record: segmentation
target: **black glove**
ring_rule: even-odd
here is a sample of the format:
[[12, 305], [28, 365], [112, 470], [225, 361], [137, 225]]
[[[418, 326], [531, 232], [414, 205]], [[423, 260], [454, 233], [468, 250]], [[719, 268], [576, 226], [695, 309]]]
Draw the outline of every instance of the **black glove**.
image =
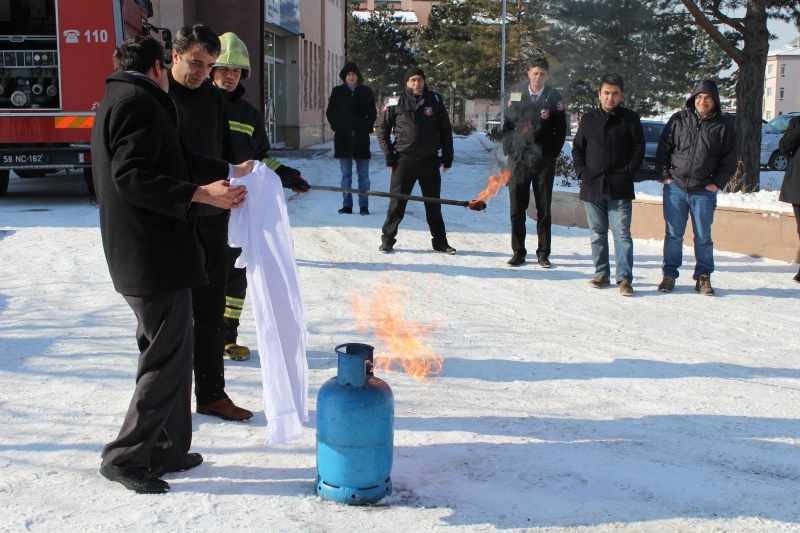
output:
[[396, 155], [387, 155], [386, 158], [386, 166], [391, 168], [394, 169], [397, 167], [398, 163], [398, 159]]
[[296, 174], [291, 181], [290, 187], [293, 192], [298, 193], [305, 193], [310, 190], [310, 186], [307, 181], [300, 176], [300, 174]]
[[444, 168], [447, 169], [451, 168], [452, 164], [452, 160], [441, 160], [441, 163]]

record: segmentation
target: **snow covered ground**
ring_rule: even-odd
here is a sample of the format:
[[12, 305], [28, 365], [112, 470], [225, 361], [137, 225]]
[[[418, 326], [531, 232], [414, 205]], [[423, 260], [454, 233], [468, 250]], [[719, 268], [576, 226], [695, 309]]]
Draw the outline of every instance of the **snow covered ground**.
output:
[[[111, 285], [101, 247], [97, 210], [80, 193], [55, 196], [44, 190], [20, 192], [34, 180], [13, 180], [8, 197], [0, 201], [0, 531], [286, 531], [311, 532], [522, 531], [800, 531], [800, 348], [799, 286], [790, 282], [797, 265], [717, 252], [716, 299], [697, 296], [691, 283], [692, 252], [689, 248], [675, 294], [658, 294], [661, 242], [635, 241], [635, 298], [621, 298], [615, 288], [594, 291], [585, 284], [593, 275], [587, 230], [554, 227], [552, 271], [530, 264], [512, 270], [504, 264], [510, 256], [507, 188], [481, 213], [445, 206], [444, 217], [456, 257], [432, 252], [422, 204], [410, 203], [392, 256], [377, 252], [387, 199], [370, 199], [371, 216], [339, 215], [340, 195], [318, 191], [288, 199], [309, 316], [310, 418], [301, 441], [283, 447], [263, 447], [265, 427], [257, 356], [244, 363], [226, 361], [227, 391], [237, 403], [258, 412], [251, 424], [233, 424], [194, 414], [194, 449], [206, 458], [197, 470], [167, 476], [173, 492], [160, 496], [137, 495], [97, 475], [102, 445], [116, 436], [133, 389], [137, 355], [134, 315]], [[357, 333], [347, 300], [353, 291], [366, 291], [384, 276], [406, 288], [412, 318], [442, 324], [429, 342], [444, 359], [443, 373], [426, 387], [401, 374], [381, 375], [393, 388], [396, 400], [394, 494], [375, 508], [349, 508], [315, 497], [315, 397], [322, 383], [336, 374], [333, 347], [343, 342], [374, 341]], [[442, 196], [465, 201], [476, 197], [492, 169], [492, 157], [476, 136], [456, 141], [456, 163], [444, 177]], [[338, 165], [329, 153], [305, 159], [275, 152], [315, 184], [339, 185]], [[389, 174], [377, 153], [371, 165], [373, 189], [388, 190]], [[246, 307], [240, 340], [256, 345], [252, 315]], [[67, 192], [81, 189], [80, 176], [61, 180]]]

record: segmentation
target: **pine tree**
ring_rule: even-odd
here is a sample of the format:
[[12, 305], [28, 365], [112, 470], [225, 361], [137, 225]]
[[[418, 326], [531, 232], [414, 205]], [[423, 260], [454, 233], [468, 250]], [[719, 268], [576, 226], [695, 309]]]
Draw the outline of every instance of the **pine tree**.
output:
[[348, 60], [358, 65], [366, 84], [375, 92], [378, 105], [382, 107], [386, 97], [403, 90], [403, 76], [406, 70], [417, 63], [415, 58], [413, 49], [414, 31], [395, 17], [394, 9], [381, 3], [367, 20], [362, 20], [351, 13], [348, 23]]

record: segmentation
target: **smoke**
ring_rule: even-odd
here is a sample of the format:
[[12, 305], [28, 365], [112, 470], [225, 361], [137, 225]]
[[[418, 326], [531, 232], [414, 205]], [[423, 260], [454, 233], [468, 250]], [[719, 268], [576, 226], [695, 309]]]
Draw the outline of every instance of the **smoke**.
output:
[[[514, 129], [505, 129], [502, 142], [507, 148], [509, 154], [508, 163], [513, 175], [514, 167], [520, 167], [530, 169], [539, 169], [544, 163], [541, 146], [536, 142], [536, 137], [541, 128], [540, 124], [541, 110], [538, 106], [514, 106], [506, 108], [505, 121], [509, 124], [513, 124]], [[522, 98], [527, 97], [527, 87], [522, 91]]]

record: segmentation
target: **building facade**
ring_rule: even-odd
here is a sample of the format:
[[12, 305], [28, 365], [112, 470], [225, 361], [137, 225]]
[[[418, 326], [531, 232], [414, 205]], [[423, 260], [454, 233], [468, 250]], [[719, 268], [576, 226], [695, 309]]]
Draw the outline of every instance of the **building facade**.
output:
[[408, 24], [421, 25], [427, 25], [428, 17], [432, 6], [438, 2], [429, 0], [376, 0], [360, 0], [358, 11], [368, 13], [376, 8], [376, 3], [384, 2], [394, 8], [396, 15]]
[[791, 112], [800, 111], [800, 38], [793, 41], [783, 48], [777, 51], [771, 52], [768, 56], [765, 78], [765, 86], [763, 106], [763, 119], [768, 121], [778, 116]]
[[345, 0], [228, 0], [224, 2], [213, 0], [153, 0], [154, 16], [150, 22], [156, 26], [170, 29], [174, 33], [182, 26], [200, 23], [210, 26], [218, 33], [235, 32], [248, 46], [251, 65], [251, 77], [242, 83], [246, 90], [245, 98], [262, 111], [271, 143], [275, 148], [288, 147], [300, 148], [332, 140], [333, 134], [326, 122], [325, 109], [331, 89], [340, 82], [338, 73], [344, 63], [345, 29]]

